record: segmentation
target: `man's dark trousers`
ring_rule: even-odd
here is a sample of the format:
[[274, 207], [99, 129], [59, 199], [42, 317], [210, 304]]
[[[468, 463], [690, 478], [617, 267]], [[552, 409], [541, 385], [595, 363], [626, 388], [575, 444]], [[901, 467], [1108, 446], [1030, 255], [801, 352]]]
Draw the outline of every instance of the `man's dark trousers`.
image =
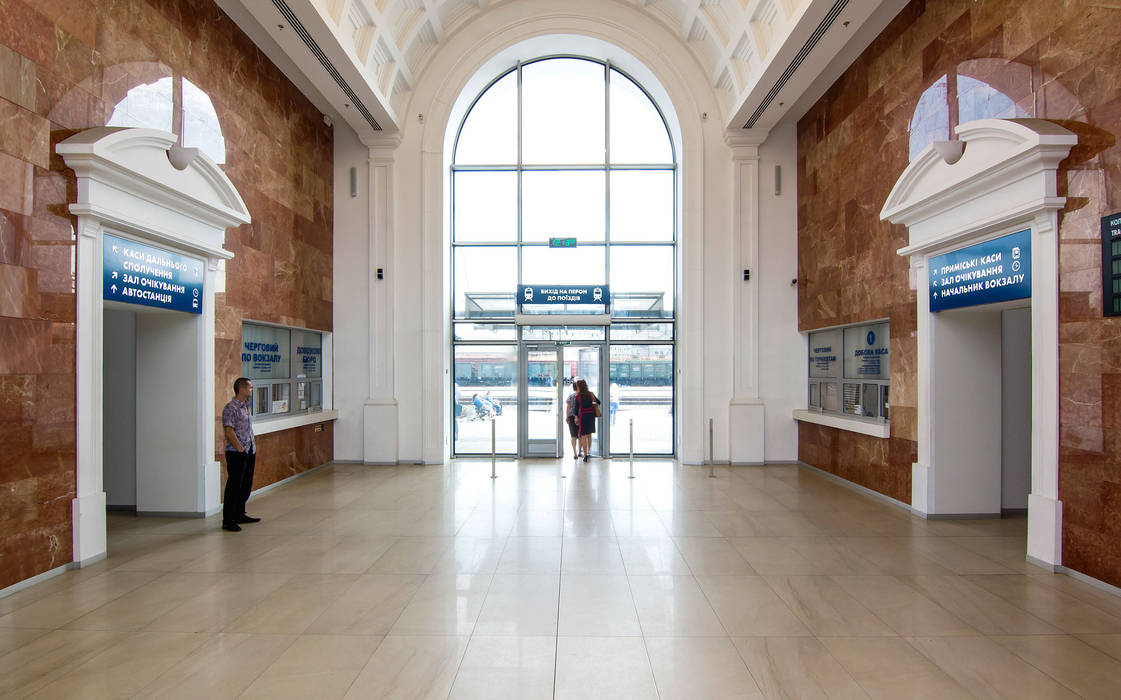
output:
[[247, 453], [226, 450], [225, 454], [227, 467], [227, 481], [224, 493], [223, 518], [223, 523], [236, 523], [246, 515], [246, 504], [252, 488], [255, 460], [255, 451]]

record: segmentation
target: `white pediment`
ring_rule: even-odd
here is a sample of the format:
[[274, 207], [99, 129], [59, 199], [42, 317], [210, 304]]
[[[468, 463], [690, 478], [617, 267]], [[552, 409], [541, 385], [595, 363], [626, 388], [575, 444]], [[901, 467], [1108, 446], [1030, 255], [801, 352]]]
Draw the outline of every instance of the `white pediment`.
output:
[[204, 153], [199, 153], [181, 170], [172, 165], [167, 153], [179, 140], [174, 134], [152, 129], [109, 127], [98, 127], [81, 132], [59, 143], [56, 150], [78, 177], [77, 201], [70, 206], [73, 214], [89, 216], [210, 257], [228, 258], [232, 255], [223, 249], [225, 231], [228, 227], [249, 223], [251, 218], [240, 195], [221, 169]]
[[982, 119], [960, 125], [955, 130], [964, 146], [962, 157], [952, 164], [946, 161], [933, 144], [926, 147], [898, 179], [881, 211], [880, 218], [909, 226], [910, 244], [898, 252], [903, 255], [931, 250], [1015, 221], [1028, 219], [1038, 211], [1061, 208], [1065, 200], [1056, 194], [1055, 169], [1077, 142], [1077, 135], [1052, 122], [1038, 119]]

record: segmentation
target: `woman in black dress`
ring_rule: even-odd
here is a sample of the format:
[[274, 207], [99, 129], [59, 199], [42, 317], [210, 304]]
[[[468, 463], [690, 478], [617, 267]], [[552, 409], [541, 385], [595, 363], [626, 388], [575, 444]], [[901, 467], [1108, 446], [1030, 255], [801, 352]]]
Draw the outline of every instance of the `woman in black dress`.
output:
[[576, 383], [577, 392], [576, 405], [579, 427], [579, 440], [585, 462], [587, 461], [590, 451], [592, 436], [596, 429], [596, 415], [595, 408], [601, 401], [589, 390], [585, 380], [579, 379]]

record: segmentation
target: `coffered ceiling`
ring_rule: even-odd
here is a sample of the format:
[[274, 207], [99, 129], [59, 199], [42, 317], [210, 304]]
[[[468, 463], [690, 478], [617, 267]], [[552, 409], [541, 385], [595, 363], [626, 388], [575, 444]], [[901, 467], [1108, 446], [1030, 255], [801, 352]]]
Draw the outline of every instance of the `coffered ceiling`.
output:
[[[500, 6], [525, 0], [216, 0], [219, 4], [325, 113], [343, 117], [364, 140], [380, 132], [395, 132], [414, 85], [441, 43]], [[786, 118], [796, 118], [844, 69], [901, 8], [907, 0], [599, 0], [628, 5], [665, 25], [689, 50], [712, 83], [726, 128], [769, 128]]]

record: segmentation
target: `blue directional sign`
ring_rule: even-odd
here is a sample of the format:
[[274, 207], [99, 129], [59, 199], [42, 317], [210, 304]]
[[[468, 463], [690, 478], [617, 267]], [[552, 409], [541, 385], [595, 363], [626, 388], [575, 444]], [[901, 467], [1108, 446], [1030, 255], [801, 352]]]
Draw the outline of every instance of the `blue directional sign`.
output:
[[1031, 297], [1031, 235], [1029, 229], [930, 258], [930, 311], [935, 312], [956, 308], [1027, 298]]
[[191, 313], [201, 314], [205, 270], [203, 261], [159, 248], [111, 235], [106, 233], [103, 237], [103, 300], [142, 305]]
[[600, 304], [609, 304], [609, 285], [518, 285], [516, 298], [519, 305], [532, 304], [579, 304], [583, 305]]

